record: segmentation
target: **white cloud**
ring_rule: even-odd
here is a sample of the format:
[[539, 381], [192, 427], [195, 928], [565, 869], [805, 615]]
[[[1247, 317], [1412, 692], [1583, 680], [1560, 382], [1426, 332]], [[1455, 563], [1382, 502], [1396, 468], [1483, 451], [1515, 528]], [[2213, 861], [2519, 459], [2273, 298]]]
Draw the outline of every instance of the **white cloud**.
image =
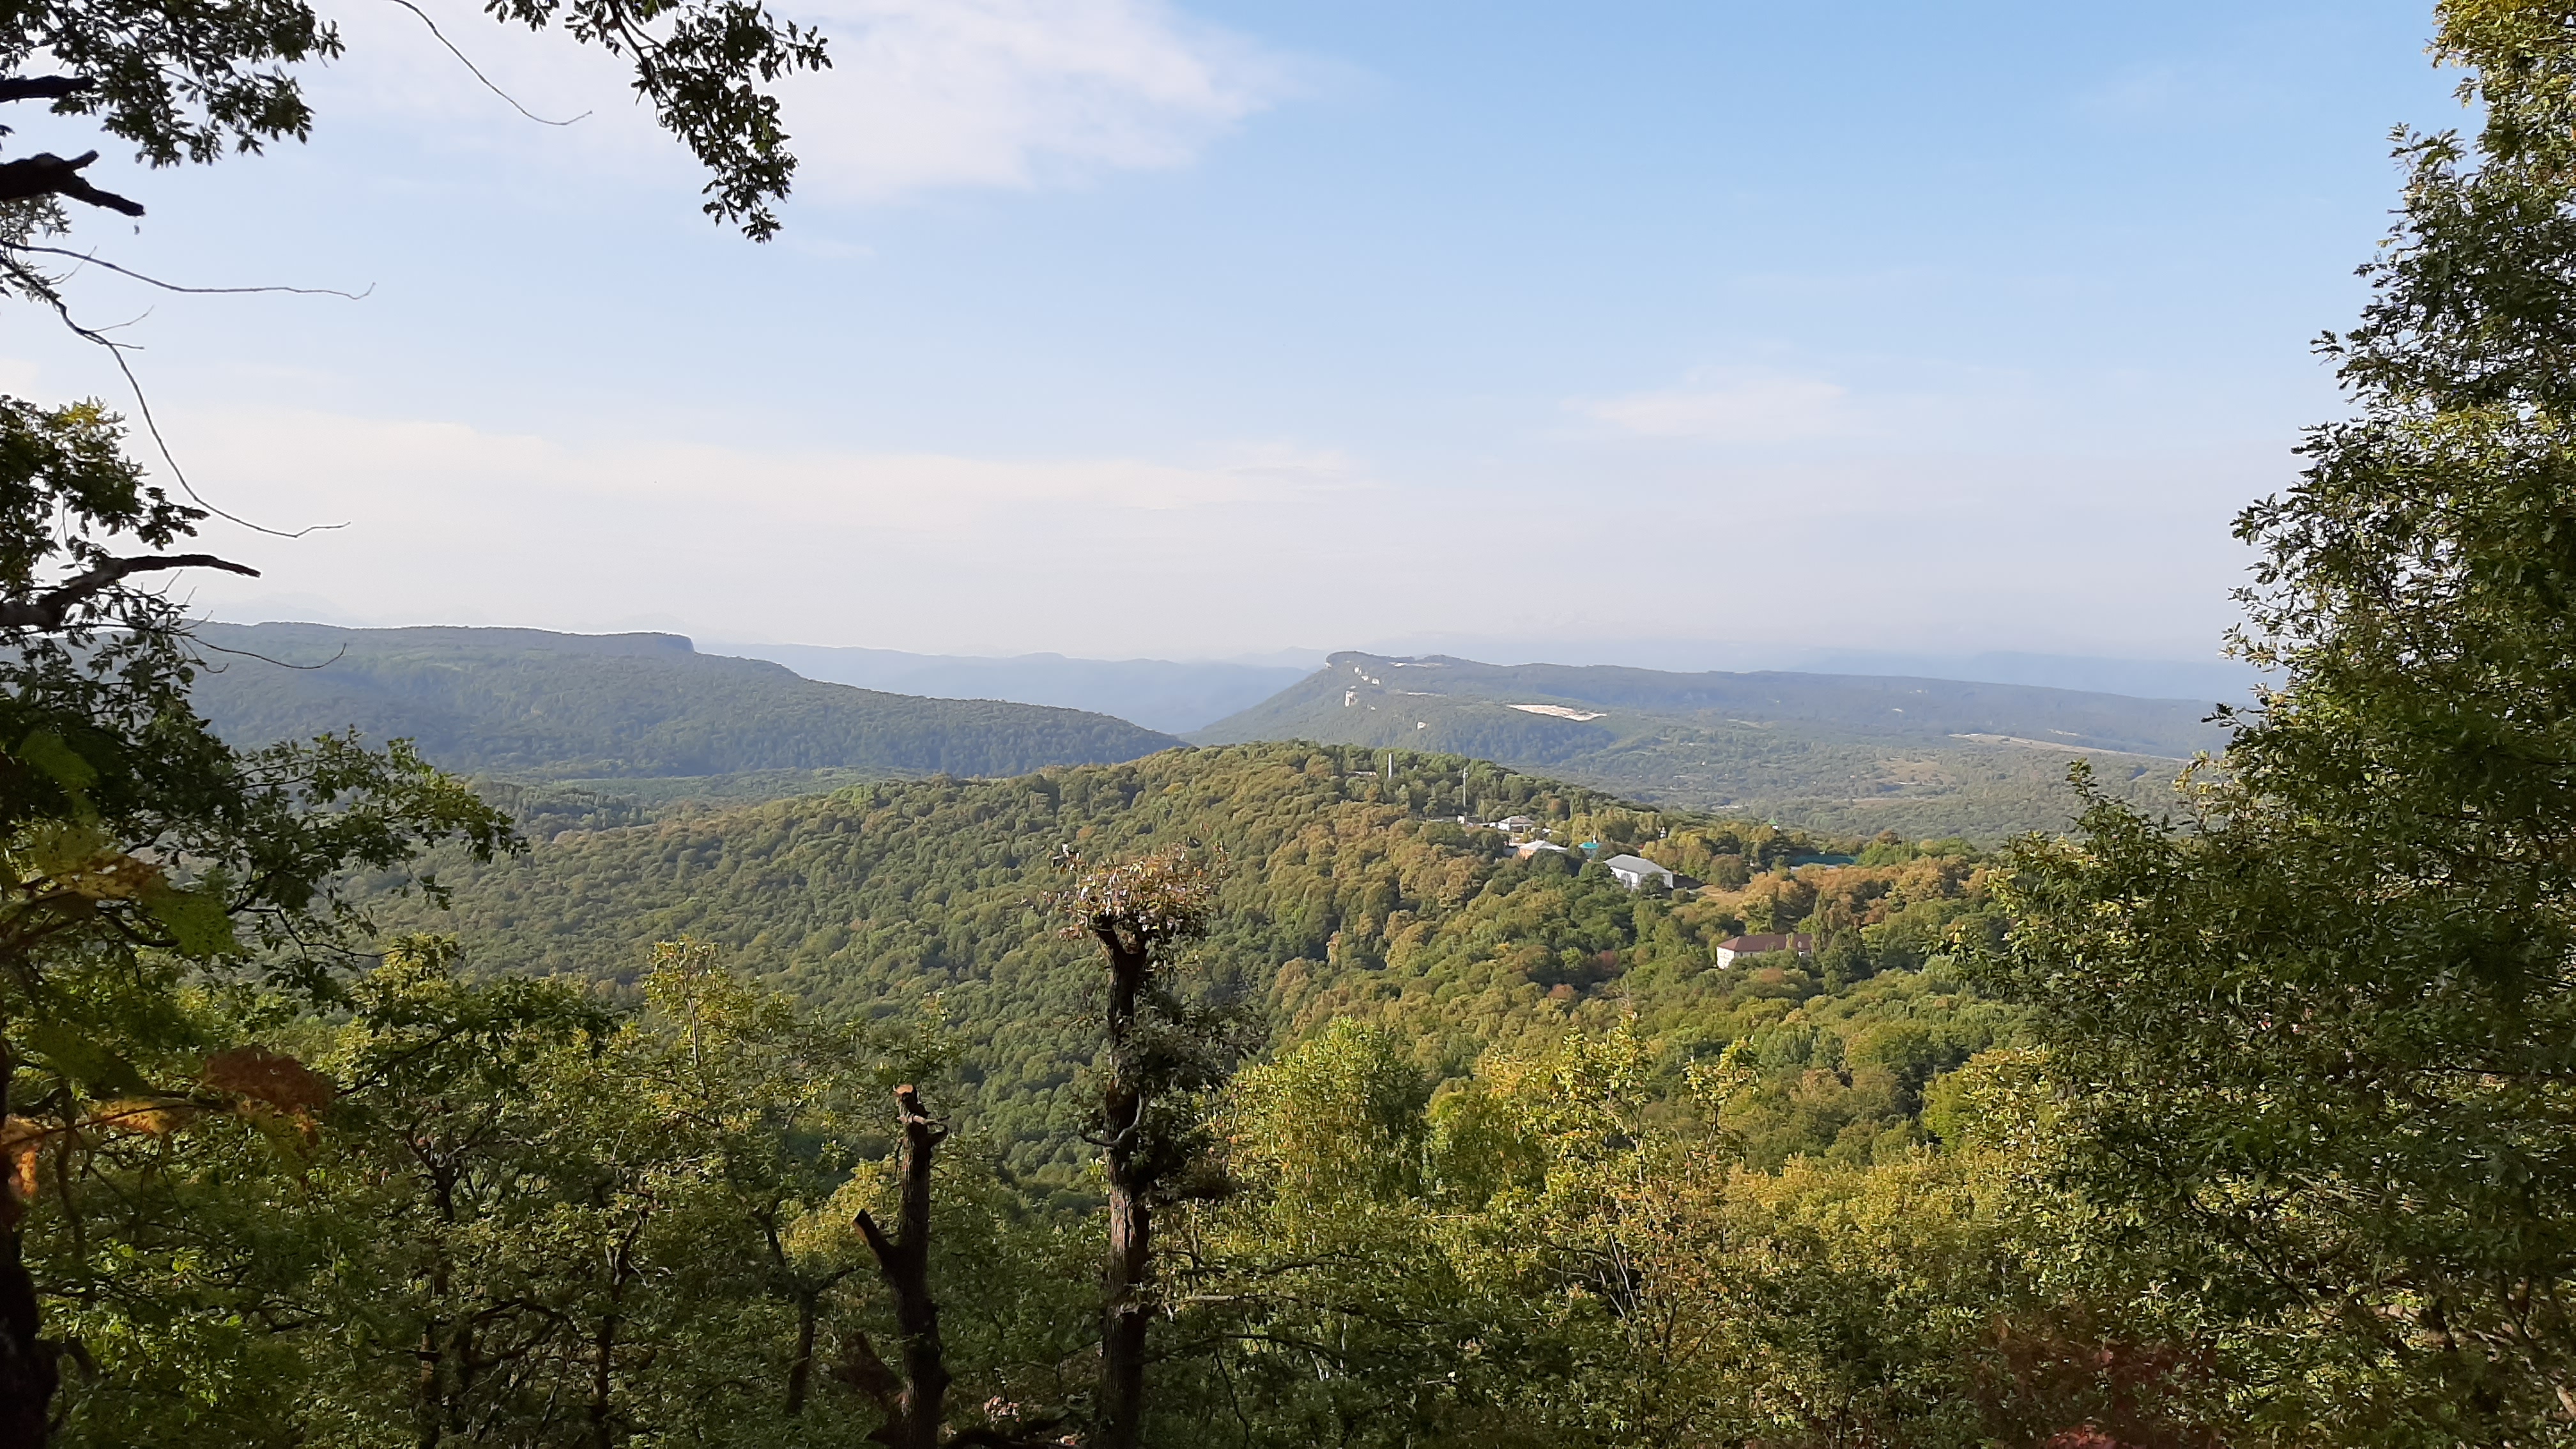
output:
[[299, 611], [345, 619], [532, 623], [604, 629], [649, 613], [678, 614], [725, 638], [789, 637], [779, 620], [798, 620], [795, 637], [932, 639], [957, 644], [1078, 629], [1093, 609], [1142, 621], [1172, 599], [1292, 588], [1306, 562], [1289, 549], [1246, 551], [1242, 539], [1294, 537], [1300, 521], [1356, 512], [1375, 486], [1355, 464], [1335, 454], [1264, 445], [1203, 461], [800, 452], [639, 439], [586, 446], [439, 421], [371, 419], [310, 412], [233, 410], [172, 418], [173, 440], [206, 495], [254, 522], [279, 529], [345, 524], [292, 542], [213, 526], [207, 542], [267, 575], [192, 581], [201, 605], [271, 608], [300, 595]]
[[1831, 436], [1850, 429], [1854, 422], [1848, 388], [1818, 377], [1740, 369], [1716, 369], [1696, 373], [1680, 387], [1642, 392], [1578, 405], [1589, 416], [1642, 436], [1740, 443], [1792, 442]]
[[491, 433], [453, 422], [371, 419], [313, 412], [230, 410], [194, 418], [188, 451], [208, 473], [274, 492], [270, 506], [346, 507], [348, 482], [359, 478], [408, 498], [491, 496], [495, 502], [611, 503], [626, 509], [718, 503], [735, 518], [792, 518], [823, 525], [878, 529], [977, 526], [1046, 509], [1158, 512], [1290, 500], [1350, 487], [1351, 465], [1336, 455], [1267, 448], [1199, 467], [1129, 459], [1005, 460], [935, 454], [775, 453], [700, 444], [636, 442], [580, 447], [536, 436]]
[[822, 0], [813, 14], [835, 39], [833, 71], [798, 81], [789, 98], [789, 123], [803, 143], [805, 173], [819, 190], [868, 199], [950, 184], [1021, 187], [1073, 180], [1101, 170], [1178, 167], [1235, 124], [1287, 96], [1295, 85], [1291, 64], [1244, 38], [1198, 23], [1153, 0]]
[[[780, 11], [823, 30], [831, 45], [832, 69], [781, 84], [785, 116], [799, 160], [798, 193], [841, 201], [874, 201], [946, 186], [1024, 188], [1076, 182], [1106, 171], [1184, 166], [1231, 127], [1295, 93], [1306, 67], [1246, 37], [1194, 20], [1159, 0], [805, 0]], [[441, 144], [640, 169], [662, 169], [686, 160], [676, 141], [652, 127], [615, 61], [558, 33], [541, 36], [489, 22], [466, 0], [422, 0], [442, 32], [513, 98], [541, 117], [585, 116], [568, 128], [536, 128], [484, 89], [410, 16], [391, 6], [354, 6], [336, 17], [349, 39], [349, 59], [318, 80], [333, 109], [439, 122]]]
[[[2223, 519], [2271, 460], [2001, 456], [1714, 459], [1689, 451], [1559, 457], [1517, 480], [1473, 470], [1436, 489], [1315, 447], [1269, 442], [1187, 459], [873, 454], [627, 437], [585, 444], [434, 420], [372, 419], [307, 411], [209, 410], [164, 418], [199, 487], [224, 507], [268, 526], [349, 525], [292, 542], [210, 526], [206, 546], [264, 570], [265, 578], [193, 577], [182, 586], [219, 617], [317, 617], [324, 622], [512, 624], [601, 631], [661, 618], [702, 636], [1002, 654], [1047, 649], [1091, 657], [1213, 657], [1296, 643], [1323, 648], [1438, 632], [1592, 641], [1635, 636], [1640, 595], [1554, 588], [1530, 580], [1606, 558], [1647, 591], [1655, 633], [1914, 648], [1965, 630], [1994, 647], [2064, 648], [2142, 633], [2135, 653], [2215, 635], [2240, 560], [2224, 543]], [[1568, 487], [1570, 479], [1616, 471], [1615, 488]]]

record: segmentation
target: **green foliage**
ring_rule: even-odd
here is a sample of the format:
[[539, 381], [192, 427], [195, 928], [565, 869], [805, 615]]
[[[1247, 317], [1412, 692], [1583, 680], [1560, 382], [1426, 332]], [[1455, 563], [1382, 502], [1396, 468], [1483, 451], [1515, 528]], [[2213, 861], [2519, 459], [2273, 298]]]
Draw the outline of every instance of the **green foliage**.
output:
[[191, 532], [204, 512], [173, 502], [124, 455], [120, 421], [93, 401], [47, 409], [13, 398], [0, 398], [0, 590], [17, 599], [36, 593], [42, 571], [59, 566], [78, 573], [107, 557], [109, 541], [124, 534], [145, 547], [162, 548]]
[[[817, 1019], [743, 983], [691, 942], [659, 947], [641, 1011], [620, 1016], [561, 983], [459, 981], [453, 942], [421, 936], [394, 942], [382, 967], [354, 985], [345, 1022], [288, 1017], [285, 1003], [195, 994], [184, 1012], [207, 1086], [122, 1127], [98, 1121], [50, 1140], [27, 1238], [61, 1325], [84, 1345], [92, 1366], [67, 1394], [68, 1443], [560, 1443], [657, 1439], [750, 1446], [857, 1438], [873, 1414], [819, 1368], [878, 1313], [850, 1216], [874, 1188], [869, 1156], [884, 1139], [883, 1083], [933, 1070], [942, 1047], [934, 1023], [861, 1027]], [[1011, 1230], [971, 1172], [949, 1219], [971, 1253]], [[961, 1335], [978, 1388], [1005, 1385], [990, 1357], [1029, 1340], [1025, 1330]], [[203, 1050], [252, 1030], [293, 1041], [312, 1065], [250, 1047]]]
[[[495, 865], [437, 861], [454, 906], [436, 917], [396, 904], [395, 914], [458, 932], [485, 969], [613, 983], [633, 977], [633, 934], [692, 934], [723, 944], [737, 965], [827, 1010], [859, 1016], [937, 992], [961, 1042], [961, 1109], [1002, 1148], [1010, 1172], [1080, 1201], [1089, 1154], [1076, 1139], [1093, 1105], [1080, 1081], [1098, 1053], [1085, 947], [1059, 938], [1029, 903], [1052, 891], [1060, 846], [1110, 858], [1196, 841], [1225, 855], [1208, 937], [1181, 962], [1181, 985], [1210, 1004], [1242, 1010], [1283, 1048], [1341, 1018], [1395, 1030], [1434, 1078], [1465, 1074], [1488, 1049], [1634, 1016], [1658, 1043], [1664, 1080], [1755, 1032], [1862, 1033], [1881, 1017], [1929, 1023], [1939, 1045], [1892, 1068], [1885, 1110], [1798, 1115], [1763, 1131], [1770, 1152], [1825, 1151], [1857, 1120], [1877, 1135], [1903, 1126], [1927, 1078], [2009, 1028], [1921, 971], [1960, 920], [1983, 920], [1983, 882], [1966, 856], [1925, 857], [1893, 867], [1774, 867], [1742, 893], [1710, 889], [1658, 900], [1572, 873], [1551, 858], [1515, 859], [1494, 832], [1465, 832], [1452, 821], [1462, 770], [1483, 804], [1545, 818], [1567, 837], [1636, 842], [1647, 853], [1725, 847], [1771, 863], [1817, 851], [1806, 836], [1637, 809], [1585, 791], [1443, 756], [1397, 754], [1391, 782], [1376, 756], [1279, 744], [1168, 753], [1128, 764], [1055, 771], [1011, 781], [896, 783], [580, 836]], [[1861, 955], [1830, 983], [1817, 965], [1718, 971], [1713, 948], [1742, 929], [1747, 894], [1776, 896], [1797, 880], [1808, 910], [1831, 912]], [[1785, 1085], [1843, 1065], [1783, 1050], [1769, 1072]], [[1838, 1007], [1842, 995], [1874, 975], [1868, 996]]]
[[[170, 599], [130, 586], [120, 547], [164, 547], [187, 535], [200, 515], [161, 496], [123, 458], [116, 420], [90, 404], [50, 411], [0, 399], [0, 732], [0, 1109], [16, 1179], [0, 1195], [0, 1438], [40, 1436], [58, 1351], [40, 1339], [35, 1285], [20, 1270], [22, 1221], [45, 1160], [66, 1175], [85, 1140], [161, 1135], [199, 1108], [196, 1049], [207, 1045], [185, 1002], [191, 982], [261, 975], [312, 1000], [328, 998], [351, 941], [371, 929], [361, 901], [437, 884], [408, 874], [405, 863], [428, 840], [456, 840], [464, 858], [485, 861], [514, 843], [506, 818], [402, 748], [375, 754], [337, 736], [243, 752], [227, 747], [187, 706], [194, 664]], [[78, 1218], [61, 1280], [78, 1293], [149, 1233], [127, 1222], [105, 1225], [95, 1259]], [[351, 871], [375, 877], [353, 895]], [[169, 1297], [135, 1311], [167, 1311]]]
[[1963, 1075], [1988, 1126], [1942, 1153], [1918, 1147], [1874, 1166], [1796, 1157], [1772, 1173], [1747, 1166], [1704, 1092], [1658, 1095], [1652, 1046], [1627, 1029], [1575, 1034], [1535, 1051], [1499, 1054], [1433, 1096], [1396, 1034], [1341, 1023], [1243, 1077], [1224, 1118], [1240, 1194], [1190, 1220], [1193, 1263], [1181, 1322], [1212, 1344], [1208, 1362], [1177, 1367], [1165, 1389], [1164, 1442], [1460, 1446], [1806, 1444], [1949, 1446], [2058, 1443], [2199, 1444], [2211, 1383], [2204, 1366], [2175, 1350], [2170, 1315], [2122, 1298], [2131, 1286], [2067, 1271], [2075, 1228], [2047, 1185], [2047, 1130], [2012, 1053], [1989, 1054]]
[[2263, 551], [2244, 649], [2289, 677], [2250, 717], [2178, 830], [2095, 794], [2076, 841], [2026, 843], [2006, 895], [2016, 925], [1986, 979], [2034, 1006], [2083, 1151], [2067, 1179], [2130, 1218], [2125, 1244], [2200, 1298], [2214, 1345], [2246, 1366], [2231, 1414], [2249, 1441], [2416, 1444], [2561, 1442], [2576, 1364], [2576, 1215], [2576, 1055], [2576, 864], [2564, 844], [2576, 830], [2576, 613], [2576, 456], [2567, 437], [2576, 216], [2567, 5], [2495, 0], [2444, 6], [2443, 44], [2488, 110], [2481, 138], [2400, 137], [2411, 173], [2397, 233], [2367, 272], [2375, 293], [2359, 327], [2326, 340], [2358, 416], [2310, 431], [2299, 486], [2244, 513], [2238, 533]]

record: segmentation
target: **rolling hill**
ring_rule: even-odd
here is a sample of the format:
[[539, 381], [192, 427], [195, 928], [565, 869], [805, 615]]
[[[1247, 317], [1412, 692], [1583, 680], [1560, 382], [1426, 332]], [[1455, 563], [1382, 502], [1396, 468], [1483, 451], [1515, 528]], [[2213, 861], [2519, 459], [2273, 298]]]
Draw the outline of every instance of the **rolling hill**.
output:
[[[1841, 1037], [1901, 1032], [1908, 1093], [2004, 1031], [2004, 1015], [1923, 968], [1984, 905], [1974, 858], [1880, 844], [1851, 866], [1816, 862], [1827, 842], [1769, 828], [1635, 808], [1600, 793], [1445, 755], [1287, 744], [1168, 751], [1123, 764], [1049, 770], [1017, 779], [886, 781], [815, 796], [541, 838], [525, 856], [478, 865], [451, 852], [432, 860], [455, 905], [439, 912], [412, 897], [383, 903], [385, 926], [456, 933], [478, 970], [631, 984], [656, 940], [688, 935], [718, 944], [732, 964], [831, 1011], [894, 1013], [934, 995], [962, 1050], [963, 1111], [1015, 1175], [1079, 1195], [1090, 1151], [1077, 1137], [1096, 1040], [1096, 963], [1031, 903], [1057, 883], [1052, 854], [1070, 842], [1098, 860], [1179, 843], [1212, 847], [1224, 860], [1215, 933], [1194, 951], [1193, 985], [1240, 1013], [1252, 1044], [1285, 1045], [1339, 1017], [1382, 1022], [1401, 1031], [1433, 1077], [1460, 1073], [1484, 1052], [1586, 1023], [1632, 1022], [1658, 1040], [1672, 1071], [1752, 1032], [1771, 1032], [1781, 1101], [1769, 1151], [1826, 1150], [1848, 1133], [1859, 1151], [1904, 1126], [1912, 1097], [1873, 1105], [1800, 1079], [1813, 1053], [1842, 1054]], [[1562, 853], [1517, 857], [1501, 832], [1456, 823], [1470, 814], [1530, 814], [1564, 838], [1657, 857], [1710, 883], [1675, 895], [1624, 890], [1605, 867]], [[1816, 960], [1721, 970], [1715, 947], [1743, 929], [1788, 929], [1812, 918], [1824, 938]]]
[[1657, 803], [1764, 816], [1831, 831], [1994, 838], [2024, 830], [2061, 828], [2072, 810], [2063, 782], [2069, 761], [2090, 757], [2100, 779], [2140, 799], [2161, 793], [2184, 759], [2226, 743], [2206, 704], [2024, 686], [1899, 677], [1772, 672], [1683, 674], [1610, 666], [1494, 665], [1440, 655], [1410, 658], [1340, 652], [1325, 667], [1272, 699], [1193, 734], [1203, 744], [1287, 738], [1456, 752], [1535, 769]]
[[[1200, 744], [1295, 740], [1444, 752], [1497, 761], [1665, 806], [1719, 811], [1833, 832], [1995, 840], [2024, 830], [2062, 828], [2072, 811], [2065, 768], [2085, 756], [2108, 787], [2145, 802], [2164, 794], [2182, 759], [2225, 742], [2198, 702], [1919, 678], [1777, 672], [1685, 674], [1612, 666], [1490, 665], [1444, 655], [1407, 658], [1343, 652], [1321, 670], [1189, 737]], [[923, 775], [1010, 776], [1053, 765], [1118, 762], [1180, 745], [1183, 740], [1099, 713], [994, 700], [927, 698], [809, 680], [774, 662], [699, 653], [686, 638], [663, 634], [587, 636], [501, 628], [346, 629], [307, 624], [207, 625], [199, 705], [228, 737], [247, 744], [355, 727], [373, 738], [412, 737], [437, 764], [490, 779], [556, 788], [515, 801], [534, 830], [619, 824], [684, 799], [751, 801], [826, 791], [868, 779]], [[1121, 688], [1241, 695], [1256, 676], [1216, 681], [1154, 674], [1127, 679]]]
[[856, 776], [910, 775], [1007, 776], [1053, 765], [1122, 761], [1178, 745], [1175, 738], [1100, 714], [987, 700], [926, 699], [807, 680], [772, 662], [699, 654], [687, 638], [663, 634], [584, 636], [531, 630], [436, 627], [367, 630], [271, 622], [253, 626], [205, 624], [196, 631], [209, 665], [195, 688], [198, 706], [228, 739], [248, 745], [357, 727], [371, 738], [412, 737], [431, 761], [454, 771], [529, 781], [767, 778], [769, 795], [828, 787]]

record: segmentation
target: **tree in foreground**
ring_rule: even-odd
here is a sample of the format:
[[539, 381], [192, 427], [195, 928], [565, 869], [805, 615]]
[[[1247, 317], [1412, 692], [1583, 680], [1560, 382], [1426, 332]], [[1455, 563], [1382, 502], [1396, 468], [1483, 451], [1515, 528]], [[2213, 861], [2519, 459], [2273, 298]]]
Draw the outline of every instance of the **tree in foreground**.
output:
[[[702, 942], [658, 946], [639, 1012], [614, 1012], [577, 984], [515, 977], [467, 980], [453, 939], [398, 937], [327, 1017], [263, 992], [187, 993], [174, 1006], [192, 1040], [136, 1063], [146, 1079], [205, 1064], [192, 1092], [131, 1094], [41, 1144], [28, 1220], [29, 1264], [77, 1365], [62, 1396], [61, 1437], [74, 1446], [719, 1443], [744, 1446], [859, 1442], [883, 1416], [876, 1400], [814, 1370], [911, 1310], [866, 1292], [865, 1210], [879, 1199], [883, 1084], [922, 1069], [936, 1040], [899, 1016], [866, 1024], [814, 1016], [726, 970]], [[924, 1158], [898, 1162], [897, 1247], [930, 1241], [911, 1216], [929, 1200]], [[989, 1349], [970, 1328], [968, 1382], [990, 1381]], [[950, 1214], [947, 1237], [976, 1248], [976, 1214]]]
[[2228, 1355], [2240, 1441], [2424, 1444], [2562, 1442], [2576, 1405], [2576, 9], [2564, 0], [2452, 0], [2440, 8], [2439, 53], [2472, 71], [2463, 93], [2486, 108], [2480, 136], [2400, 136], [2409, 176], [2401, 222], [2367, 275], [2375, 293], [2358, 328], [2324, 339], [2357, 415], [2308, 433], [2301, 483], [2243, 514], [2237, 532], [2263, 553], [2240, 647], [2285, 680], [2248, 713], [2178, 829], [2095, 794], [2075, 840], [2024, 844], [2008, 899], [2018, 920], [1988, 979], [2038, 1008], [2052, 1071], [2083, 1141], [2075, 1180], [2128, 1224], [2119, 1240], [2155, 1266], [2150, 1290], [2195, 1305]]
[[51, 411], [0, 398], [0, 1118], [16, 1176], [0, 1196], [0, 1444], [37, 1444], [47, 1436], [63, 1343], [46, 1336], [36, 1286], [23, 1263], [23, 1236], [42, 1161], [64, 1163], [80, 1141], [157, 1126], [229, 1094], [211, 1057], [186, 1070], [193, 1031], [181, 998], [199, 982], [254, 978], [314, 1002], [328, 998], [347, 943], [368, 925], [343, 885], [352, 871], [397, 871], [427, 842], [459, 838], [481, 860], [513, 843], [506, 818], [402, 748], [378, 754], [339, 737], [242, 752], [226, 746], [188, 706], [191, 660], [174, 604], [130, 579], [207, 559], [165, 552], [204, 515], [164, 497], [125, 460], [115, 419], [87, 405]]
[[[0, 1121], [12, 1179], [0, 1192], [0, 1445], [41, 1444], [52, 1431], [60, 1357], [83, 1346], [51, 1336], [24, 1248], [43, 1163], [61, 1178], [103, 1137], [158, 1133], [209, 1108], [284, 1093], [312, 1111], [300, 1063], [212, 1054], [191, 994], [256, 982], [319, 1006], [338, 999], [349, 947], [368, 927], [345, 884], [353, 873], [397, 872], [425, 844], [453, 838], [484, 859], [513, 842], [507, 820], [401, 747], [373, 752], [346, 738], [238, 752], [217, 738], [188, 703], [195, 663], [178, 607], [144, 586], [182, 568], [250, 569], [178, 547], [208, 514], [163, 495], [125, 456], [119, 422], [92, 403], [49, 408], [0, 397]], [[341, 54], [339, 35], [309, 4], [49, 0], [0, 8], [0, 101], [49, 103], [57, 114], [90, 117], [153, 166], [198, 162], [308, 134], [312, 121], [294, 72]], [[820, 39], [753, 3], [708, 0], [501, 0], [493, 15], [537, 29], [557, 27], [628, 62], [638, 94], [710, 170], [707, 211], [767, 237], [793, 167], [767, 83], [825, 63]], [[140, 216], [142, 204], [96, 183], [96, 151], [0, 160], [0, 293], [62, 309], [57, 277], [41, 264], [74, 205]], [[74, 1221], [68, 1281], [48, 1286], [57, 1301], [90, 1292], [92, 1228]], [[115, 1258], [114, 1224], [98, 1224], [100, 1256]], [[59, 1181], [50, 1211], [76, 1201]]]
[[1143, 1435], [1148, 1333], [1158, 1306], [1155, 1300], [1155, 1216], [1157, 1208], [1210, 1191], [1207, 1094], [1223, 1083], [1231, 1062], [1230, 1045], [1207, 1013], [1189, 1006], [1173, 989], [1173, 969], [1184, 946], [1206, 934], [1214, 902], [1214, 880], [1188, 850], [1178, 847], [1094, 868], [1068, 850], [1059, 862], [1071, 880], [1050, 902], [1069, 935], [1098, 944], [1107, 973], [1104, 997], [1105, 1056], [1093, 1142], [1101, 1148], [1107, 1191], [1109, 1242], [1104, 1269], [1099, 1382], [1092, 1440], [1101, 1449], [1133, 1449]]
[[[315, 120], [295, 72], [345, 53], [337, 28], [305, 0], [149, 0], [40, 0], [0, 9], [0, 101], [48, 101], [57, 114], [91, 117], [153, 167], [213, 161], [228, 151], [256, 152], [275, 140], [305, 140]], [[794, 167], [775, 98], [762, 88], [790, 73], [828, 65], [822, 39], [809, 29], [779, 19], [756, 0], [496, 0], [485, 8], [495, 19], [540, 31], [557, 29], [626, 63], [636, 95], [709, 172], [704, 211], [764, 240], [778, 229], [772, 205], [787, 193]], [[38, 153], [0, 162], [0, 205], [68, 201], [139, 216], [143, 204], [93, 183], [94, 151], [70, 157]], [[39, 61], [49, 73], [26, 74]]]

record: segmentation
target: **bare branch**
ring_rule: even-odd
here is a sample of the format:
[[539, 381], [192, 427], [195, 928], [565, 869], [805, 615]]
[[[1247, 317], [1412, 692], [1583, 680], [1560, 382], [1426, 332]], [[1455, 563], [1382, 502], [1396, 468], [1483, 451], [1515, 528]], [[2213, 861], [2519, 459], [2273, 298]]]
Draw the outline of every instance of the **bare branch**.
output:
[[893, 1271], [892, 1266], [899, 1261], [899, 1248], [883, 1230], [867, 1209], [861, 1209], [856, 1216], [856, 1223], [873, 1255], [880, 1265], [882, 1271]]
[[568, 127], [592, 114], [587, 111], [565, 120], [552, 120], [536, 115], [494, 82], [442, 32], [428, 13], [410, 0], [390, 0], [395, 4], [415, 15], [438, 42], [488, 90], [503, 100], [527, 119], [547, 126]]
[[207, 554], [111, 558], [28, 601], [0, 601], [0, 627], [47, 630], [61, 628], [73, 607], [135, 573], [183, 568], [208, 567], [257, 578], [259, 570]]
[[0, 200], [18, 200], [56, 194], [132, 216], [142, 216], [146, 209], [139, 203], [92, 186], [77, 173], [98, 159], [96, 150], [68, 159], [46, 153], [0, 164]]
[[891, 1413], [901, 1389], [901, 1381], [885, 1362], [866, 1333], [858, 1332], [846, 1346], [844, 1360], [833, 1370], [836, 1378], [872, 1398]]
[[935, 1152], [949, 1129], [926, 1110], [913, 1084], [894, 1089], [905, 1140], [900, 1153], [897, 1231], [891, 1238], [866, 1210], [857, 1215], [858, 1226], [878, 1264], [880, 1277], [894, 1297], [901, 1342], [902, 1372], [891, 1398], [880, 1397], [888, 1419], [873, 1437], [895, 1449], [940, 1449], [945, 1396], [953, 1380], [946, 1366], [936, 1303], [928, 1283], [932, 1175]]
[[282, 668], [301, 671], [313, 671], [325, 668], [347, 655], [347, 645], [342, 645], [331, 658], [311, 664], [298, 664], [274, 658], [254, 651], [233, 649], [211, 643], [191, 633], [190, 640], [195, 647], [233, 656], [250, 658]]
[[361, 294], [338, 289], [276, 285], [213, 287], [186, 286], [167, 282], [102, 259], [94, 253], [40, 245], [21, 245], [11, 249], [23, 252], [37, 252], [73, 258], [87, 265], [94, 265], [171, 292], [197, 294], [286, 293], [300, 295], [324, 295], [359, 301], [372, 294], [373, 286]]
[[34, 99], [58, 99], [95, 89], [97, 82], [89, 77], [44, 76], [0, 78], [0, 102]]
[[290, 539], [347, 526], [343, 524], [312, 525], [296, 530], [280, 530], [257, 524], [218, 507], [199, 494], [177, 460], [157, 422], [148, 397], [125, 354], [129, 347], [76, 320], [67, 303], [46, 279], [0, 247], [0, 268], [15, 277], [31, 294], [52, 306], [68, 331], [105, 349], [134, 394], [137, 410], [162, 459], [188, 497], [211, 514], [261, 534]]

